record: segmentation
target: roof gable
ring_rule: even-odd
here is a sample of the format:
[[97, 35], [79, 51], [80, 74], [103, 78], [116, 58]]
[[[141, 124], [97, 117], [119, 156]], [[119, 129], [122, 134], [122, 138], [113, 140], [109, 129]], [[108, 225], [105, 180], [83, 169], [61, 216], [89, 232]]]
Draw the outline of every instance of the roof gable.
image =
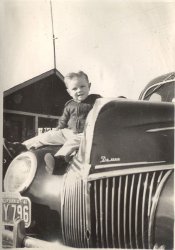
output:
[[26, 112], [30, 112], [39, 114], [56, 115], [61, 115], [65, 103], [71, 98], [68, 94], [63, 80], [63, 76], [56, 70], [51, 70], [44, 73], [27, 81], [16, 86], [4, 92], [4, 109], [22, 111]]

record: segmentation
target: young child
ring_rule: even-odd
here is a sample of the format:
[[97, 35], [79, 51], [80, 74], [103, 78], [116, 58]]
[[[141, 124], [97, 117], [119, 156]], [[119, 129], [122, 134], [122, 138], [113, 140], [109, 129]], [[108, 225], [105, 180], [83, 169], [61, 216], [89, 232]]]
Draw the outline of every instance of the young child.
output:
[[75, 150], [79, 148], [81, 138], [85, 123], [86, 118], [89, 112], [92, 108], [97, 98], [102, 96], [94, 94], [89, 95], [90, 87], [90, 83], [87, 75], [84, 72], [80, 71], [77, 73], [70, 73], [64, 77], [64, 81], [67, 88], [68, 94], [74, 99], [72, 99], [66, 103], [61, 118], [59, 119], [59, 123], [56, 129], [47, 132], [32, 138], [23, 142], [22, 145], [28, 149], [33, 148], [38, 148], [44, 145], [63, 145], [54, 156], [55, 157], [60, 159], [60, 161], [63, 160], [68, 161], [71, 155]]

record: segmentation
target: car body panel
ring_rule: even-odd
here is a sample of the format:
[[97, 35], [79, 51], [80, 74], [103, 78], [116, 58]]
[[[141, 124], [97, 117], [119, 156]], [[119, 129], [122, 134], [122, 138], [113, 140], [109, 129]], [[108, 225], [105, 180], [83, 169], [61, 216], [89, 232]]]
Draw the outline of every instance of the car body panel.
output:
[[140, 95], [139, 99], [142, 100], [156, 101], [161, 102], [161, 101], [168, 102], [173, 102], [175, 101], [174, 96], [175, 98], [175, 72], [171, 72], [171, 73], [166, 74], [158, 77], [149, 82], [143, 90]]
[[115, 100], [107, 103], [100, 111], [95, 124], [90, 159], [90, 164], [93, 165], [115, 162], [119, 163], [146, 162], [162, 161], [167, 162], [172, 162], [174, 153], [173, 151], [174, 117], [174, 105], [169, 104], [144, 102], [123, 101]]

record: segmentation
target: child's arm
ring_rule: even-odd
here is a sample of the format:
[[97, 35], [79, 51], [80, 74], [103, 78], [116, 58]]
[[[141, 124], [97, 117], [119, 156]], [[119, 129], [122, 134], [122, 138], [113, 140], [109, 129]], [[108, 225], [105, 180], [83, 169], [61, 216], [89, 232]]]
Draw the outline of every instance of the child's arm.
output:
[[66, 108], [64, 108], [62, 116], [59, 118], [58, 127], [57, 125], [56, 129], [61, 129], [66, 128], [69, 120], [70, 116], [69, 110], [67, 106], [64, 107]]

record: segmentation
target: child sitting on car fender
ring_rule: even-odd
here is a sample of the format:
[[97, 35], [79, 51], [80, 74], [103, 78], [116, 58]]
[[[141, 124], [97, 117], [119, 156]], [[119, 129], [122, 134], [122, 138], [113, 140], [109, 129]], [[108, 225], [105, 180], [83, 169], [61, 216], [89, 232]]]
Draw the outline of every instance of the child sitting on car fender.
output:
[[68, 94], [74, 99], [72, 99], [66, 103], [61, 118], [59, 119], [59, 123], [56, 129], [47, 132], [32, 138], [23, 142], [22, 145], [26, 147], [26, 149], [34, 148], [38, 148], [44, 145], [63, 145], [54, 156], [59, 159], [59, 162], [64, 161], [68, 161], [70, 156], [75, 150], [79, 148], [81, 138], [85, 123], [86, 118], [89, 112], [92, 108], [97, 98], [102, 96], [94, 94], [89, 95], [90, 85], [91, 85], [88, 79], [88, 76], [84, 72], [80, 71], [77, 73], [70, 73], [64, 77], [64, 81], [67, 88]]

